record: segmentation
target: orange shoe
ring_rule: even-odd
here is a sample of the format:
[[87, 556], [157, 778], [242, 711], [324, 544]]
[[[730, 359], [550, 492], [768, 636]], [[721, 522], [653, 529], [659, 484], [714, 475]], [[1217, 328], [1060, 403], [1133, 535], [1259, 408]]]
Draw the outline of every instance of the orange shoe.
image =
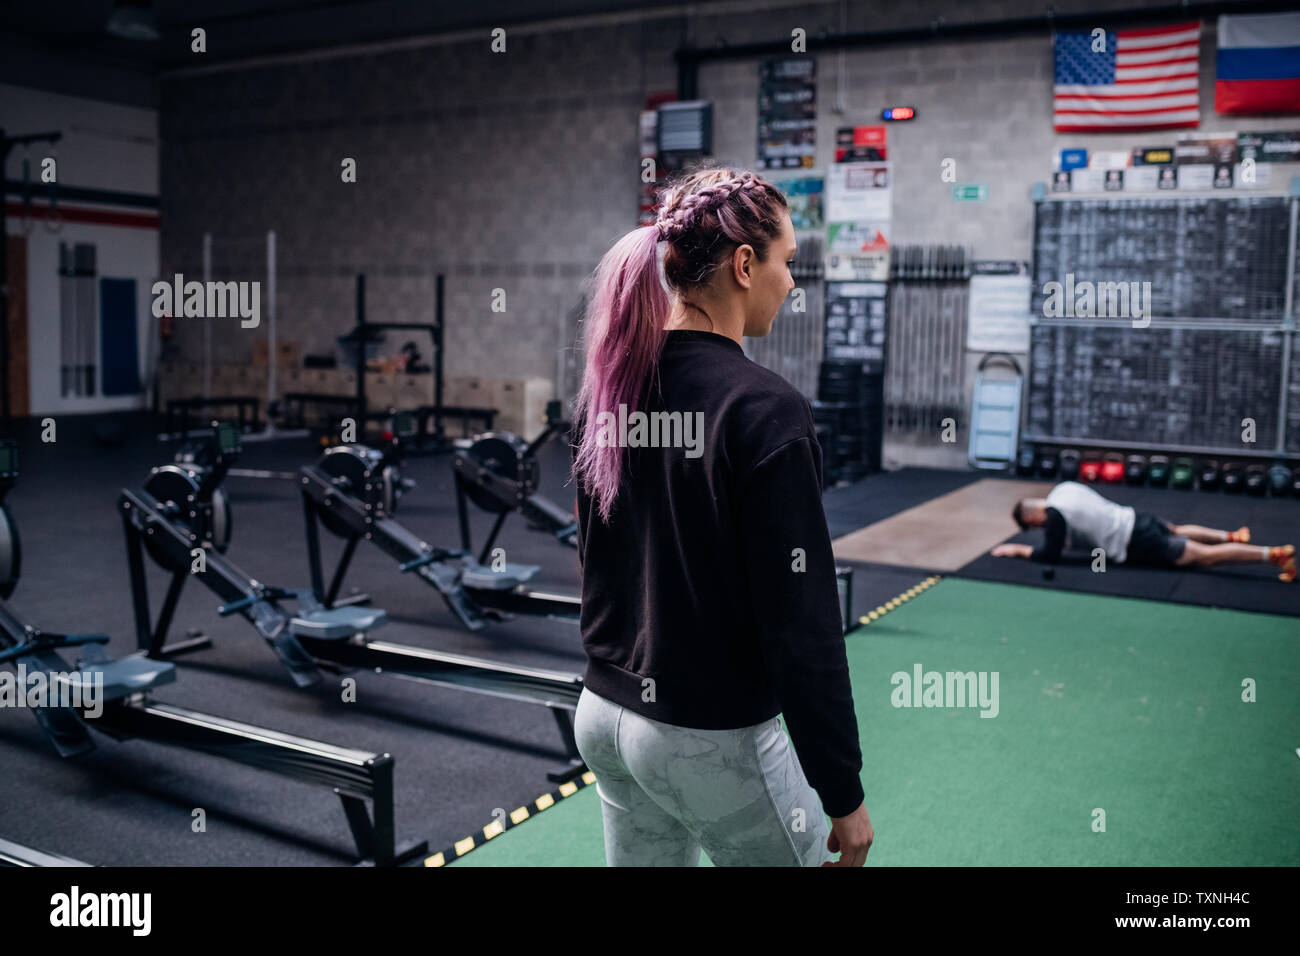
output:
[[1251, 536], [1249, 527], [1244, 526], [1233, 532], [1228, 532], [1226, 541], [1230, 542], [1243, 543], [1250, 543]]
[[1270, 562], [1275, 564], [1282, 568], [1278, 579], [1285, 582], [1294, 582], [1297, 577], [1297, 565], [1295, 557], [1295, 546], [1289, 544], [1269, 548], [1268, 558]]

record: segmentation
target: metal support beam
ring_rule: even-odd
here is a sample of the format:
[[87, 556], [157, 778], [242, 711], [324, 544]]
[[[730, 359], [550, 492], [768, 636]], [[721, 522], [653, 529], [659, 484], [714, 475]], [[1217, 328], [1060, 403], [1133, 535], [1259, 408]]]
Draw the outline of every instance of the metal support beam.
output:
[[[1090, 29], [1098, 25], [1099, 14], [1095, 12], [1064, 14], [1048, 12], [1033, 16], [971, 22], [948, 23], [941, 17], [933, 19], [928, 26], [807, 36], [806, 45], [809, 54], [851, 48], [863, 48], [933, 42], [952, 42], [1031, 35], [1049, 35], [1061, 29]], [[1163, 6], [1108, 10], [1101, 17], [1108, 27], [1142, 24], [1210, 19], [1219, 15], [1292, 11], [1295, 4], [1284, 0], [1244, 0], [1240, 2], [1222, 2], [1212, 2], [1167, 4]], [[709, 47], [684, 47], [677, 50], [679, 99], [695, 99], [695, 92], [683, 97], [683, 86], [693, 84], [681, 67], [692, 66], [691, 78], [697, 66], [703, 62], [791, 55], [791, 40], [788, 35], [775, 40]]]

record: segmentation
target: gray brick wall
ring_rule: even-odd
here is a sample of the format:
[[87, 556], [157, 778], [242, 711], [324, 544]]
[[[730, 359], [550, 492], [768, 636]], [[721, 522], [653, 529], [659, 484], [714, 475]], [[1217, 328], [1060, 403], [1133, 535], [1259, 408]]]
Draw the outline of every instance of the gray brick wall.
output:
[[[353, 323], [353, 274], [368, 273], [369, 315], [416, 321], [432, 314], [432, 273], [447, 273], [448, 374], [554, 375], [563, 315], [580, 299], [585, 278], [611, 243], [635, 223], [638, 194], [637, 114], [647, 93], [675, 87], [673, 51], [688, 34], [697, 44], [773, 39], [801, 25], [811, 33], [840, 28], [841, 5], [802, 4], [750, 13], [701, 11], [690, 21], [672, 17], [509, 36], [509, 53], [492, 56], [484, 39], [219, 72], [168, 76], [162, 84], [162, 272], [199, 273], [200, 236], [205, 229], [225, 237], [278, 231], [280, 336], [301, 342], [304, 351], [326, 351]], [[1051, 44], [1041, 36], [848, 51], [842, 92], [836, 52], [819, 57], [819, 162], [829, 161], [835, 127], [873, 121], [884, 104], [916, 105], [920, 119], [890, 128], [890, 148], [895, 167], [894, 241], [967, 243], [978, 257], [1029, 257], [1031, 236], [1030, 186], [1047, 175], [1053, 145], [1124, 148], [1134, 143], [1130, 136], [1055, 137], [1051, 129]], [[715, 103], [715, 153], [731, 162], [755, 162], [756, 64], [745, 60], [708, 63], [700, 73], [700, 93]], [[1042, 4], [1004, 0], [954, 4], [923, 0], [907, 4], [847, 4], [848, 30], [916, 26], [943, 14], [950, 21], [1038, 14]], [[1203, 33], [1203, 129], [1300, 126], [1300, 121], [1220, 119], [1213, 112], [1213, 22]], [[989, 184], [988, 203], [955, 205], [938, 172], [943, 157], [956, 158], [958, 181]], [[233, 324], [214, 335], [215, 361], [245, 361], [249, 337]], [[1060, 13], [1123, 8], [1133, 3], [1056, 0]], [[341, 184], [338, 165], [344, 156], [358, 160], [358, 183]], [[201, 337], [181, 321], [180, 343], [195, 358]], [[496, 286], [507, 289], [508, 313], [492, 313], [489, 296]]]

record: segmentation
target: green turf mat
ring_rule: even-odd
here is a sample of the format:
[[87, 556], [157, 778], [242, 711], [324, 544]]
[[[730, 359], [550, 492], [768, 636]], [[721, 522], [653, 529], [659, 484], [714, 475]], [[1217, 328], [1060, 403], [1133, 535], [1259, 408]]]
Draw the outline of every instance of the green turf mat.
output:
[[[847, 638], [864, 762], [863, 781], [877, 838], [869, 858], [872, 865], [1300, 865], [1300, 634], [1293, 618], [948, 578]], [[595, 787], [588, 787], [459, 860], [457, 865], [599, 865], [604, 861], [599, 802]], [[998, 716], [984, 719], [977, 708], [894, 707], [891, 675], [919, 666], [925, 670], [998, 673]], [[1246, 678], [1255, 682], [1257, 703], [1241, 701]], [[1105, 812], [1105, 832], [1094, 832], [1094, 810]]]

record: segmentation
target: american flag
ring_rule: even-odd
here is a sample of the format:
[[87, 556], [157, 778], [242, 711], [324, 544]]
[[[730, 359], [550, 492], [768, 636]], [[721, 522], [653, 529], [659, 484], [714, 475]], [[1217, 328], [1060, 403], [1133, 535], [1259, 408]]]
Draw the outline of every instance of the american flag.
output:
[[1055, 34], [1054, 128], [1058, 132], [1186, 128], [1199, 125], [1199, 21], [1164, 27], [1106, 32], [1104, 51], [1094, 52], [1094, 36], [1089, 32]]

